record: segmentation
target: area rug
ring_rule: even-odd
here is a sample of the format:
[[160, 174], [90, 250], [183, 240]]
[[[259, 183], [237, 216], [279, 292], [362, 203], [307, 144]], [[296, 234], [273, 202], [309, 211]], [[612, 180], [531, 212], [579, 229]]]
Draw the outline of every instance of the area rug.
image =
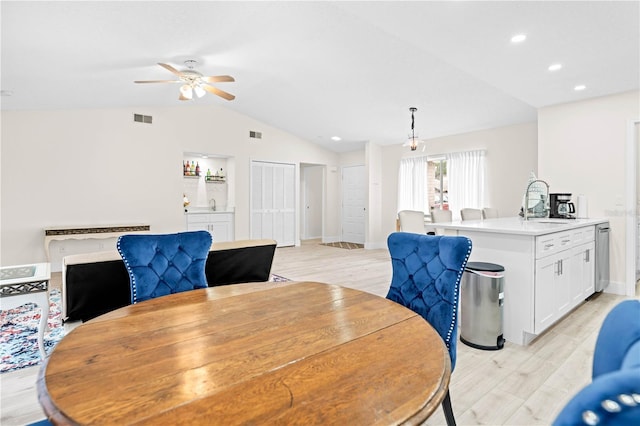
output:
[[[40, 364], [41, 360], [37, 344], [38, 330], [38, 325], [41, 315], [41, 310], [33, 303], [28, 303], [16, 308], [0, 311], [0, 373], [2, 373]], [[48, 320], [48, 329], [44, 335], [45, 350], [49, 355], [55, 346], [64, 335], [64, 329], [61, 319], [61, 299], [60, 290], [54, 289], [50, 291], [50, 310]]]
[[289, 279], [275, 274], [271, 274], [269, 281], [274, 282], [285, 282], [290, 281]]
[[333, 243], [322, 243], [321, 245], [346, 249], [359, 249], [364, 248], [364, 245], [362, 244], [347, 242], [335, 242]]

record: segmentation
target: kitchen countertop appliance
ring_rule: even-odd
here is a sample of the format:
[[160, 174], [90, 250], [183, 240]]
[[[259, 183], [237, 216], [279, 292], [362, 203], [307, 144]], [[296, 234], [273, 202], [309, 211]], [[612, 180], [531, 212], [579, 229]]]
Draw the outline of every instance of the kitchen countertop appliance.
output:
[[571, 202], [571, 193], [549, 193], [550, 205], [550, 213], [549, 217], [552, 218], [575, 219], [575, 206], [573, 202]]

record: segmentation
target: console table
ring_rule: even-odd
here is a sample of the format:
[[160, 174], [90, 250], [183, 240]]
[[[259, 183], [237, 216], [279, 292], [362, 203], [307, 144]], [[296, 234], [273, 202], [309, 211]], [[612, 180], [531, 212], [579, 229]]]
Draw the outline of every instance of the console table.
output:
[[72, 239], [80, 240], [85, 239], [104, 239], [118, 237], [125, 234], [138, 233], [147, 233], [150, 229], [150, 225], [138, 224], [131, 224], [129, 225], [108, 225], [86, 226], [79, 226], [59, 227], [45, 228], [44, 247], [47, 261], [50, 261], [50, 255], [49, 246], [51, 241], [58, 240], [58, 241]]
[[27, 303], [32, 302], [36, 303], [42, 310], [38, 330], [38, 344], [40, 355], [44, 361], [46, 354], [44, 347], [44, 334], [47, 324], [49, 311], [48, 285], [50, 278], [50, 267], [49, 263], [39, 263], [35, 264], [19, 265], [0, 268], [0, 310], [12, 309]]

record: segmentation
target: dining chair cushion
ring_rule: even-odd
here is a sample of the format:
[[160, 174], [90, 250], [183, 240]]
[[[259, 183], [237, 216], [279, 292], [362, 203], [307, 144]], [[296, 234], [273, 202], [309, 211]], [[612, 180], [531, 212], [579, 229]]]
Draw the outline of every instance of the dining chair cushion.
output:
[[469, 220], [481, 220], [483, 217], [483, 213], [481, 209], [471, 208], [464, 208], [460, 210], [461, 216], [462, 221]]
[[553, 426], [564, 426], [581, 424], [623, 426], [640, 424], [640, 300], [630, 299], [619, 303], [607, 314], [599, 331], [595, 346], [593, 360], [592, 381], [575, 394], [562, 409], [553, 422]]
[[452, 213], [450, 210], [432, 209], [431, 212], [431, 221], [435, 223], [444, 222], [451, 222], [452, 220]]
[[[605, 318], [598, 335], [594, 351], [592, 373], [593, 378], [606, 373], [620, 369], [629, 353], [631, 347], [640, 342], [640, 301], [634, 299], [621, 302], [613, 309], [608, 314]], [[640, 363], [640, 357], [637, 361]]]
[[205, 264], [212, 241], [211, 234], [206, 231], [193, 231], [173, 234], [149, 235], [124, 235], [118, 238], [117, 247], [129, 274], [131, 289], [131, 302], [135, 303], [169, 294], [207, 287], [207, 281], [205, 273]]
[[457, 331], [460, 281], [472, 248], [471, 240], [462, 236], [442, 236], [395, 232], [388, 237], [388, 245], [391, 257], [393, 270], [391, 286], [387, 298], [405, 306], [422, 316], [441, 336], [449, 352], [451, 360], [451, 371], [455, 368], [457, 343]]
[[400, 224], [400, 230], [404, 232], [409, 232], [423, 234], [425, 233], [425, 221], [424, 212], [420, 211], [408, 210], [403, 210], [398, 212], [398, 216]]

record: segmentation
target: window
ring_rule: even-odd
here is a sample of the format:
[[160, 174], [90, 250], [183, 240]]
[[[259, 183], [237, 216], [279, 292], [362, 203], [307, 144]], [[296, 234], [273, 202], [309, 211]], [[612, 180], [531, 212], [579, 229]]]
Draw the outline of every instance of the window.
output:
[[439, 159], [428, 159], [427, 162], [427, 190], [428, 204], [431, 209], [440, 209], [449, 210], [448, 193], [447, 162], [443, 157]]
[[400, 163], [398, 195], [398, 211], [407, 209], [424, 211], [427, 215], [432, 208], [447, 209], [452, 210], [454, 219], [459, 219], [459, 213], [461, 208], [480, 208], [484, 207], [485, 185], [485, 150], [452, 153], [436, 157], [415, 157], [402, 159]]

